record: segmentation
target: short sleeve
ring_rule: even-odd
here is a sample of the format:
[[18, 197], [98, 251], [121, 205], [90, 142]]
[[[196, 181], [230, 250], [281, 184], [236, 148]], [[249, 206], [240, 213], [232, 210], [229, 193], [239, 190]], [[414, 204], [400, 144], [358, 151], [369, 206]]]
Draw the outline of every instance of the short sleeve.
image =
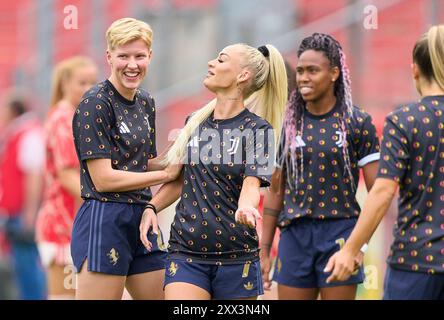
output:
[[149, 116], [148, 120], [149, 124], [151, 141], [152, 141], [152, 145], [150, 151], [148, 155], [150, 160], [151, 159], [157, 157], [156, 133], [156, 126], [155, 122], [156, 118], [156, 107], [154, 98], [153, 98], [149, 95], [148, 102], [148, 112]]
[[74, 135], [76, 147], [78, 148], [80, 160], [103, 158], [111, 158], [111, 148], [110, 144], [111, 136], [111, 129], [113, 121], [113, 117], [110, 109], [107, 103], [100, 99], [94, 97], [83, 99], [76, 112], [73, 123], [74, 128]]
[[246, 155], [246, 159], [244, 176], [247, 177], [249, 176], [256, 177], [261, 181], [261, 187], [266, 187], [270, 186], [271, 177], [275, 164], [275, 136], [274, 131], [271, 126], [267, 124], [264, 124], [258, 127], [254, 127], [248, 135], [246, 139], [246, 145], [245, 149]]
[[380, 151], [379, 140], [377, 134], [376, 129], [372, 121], [371, 116], [367, 115], [365, 118], [358, 118], [358, 124], [360, 119], [362, 124], [359, 130], [359, 140], [357, 149], [358, 157], [358, 166], [363, 167], [369, 163], [380, 160]]
[[402, 180], [409, 164], [409, 156], [410, 152], [409, 147], [409, 143], [404, 131], [402, 130], [396, 117], [389, 115], [386, 119], [384, 126], [383, 135], [381, 146], [381, 159], [379, 164], [378, 177], [389, 178], [398, 182]]

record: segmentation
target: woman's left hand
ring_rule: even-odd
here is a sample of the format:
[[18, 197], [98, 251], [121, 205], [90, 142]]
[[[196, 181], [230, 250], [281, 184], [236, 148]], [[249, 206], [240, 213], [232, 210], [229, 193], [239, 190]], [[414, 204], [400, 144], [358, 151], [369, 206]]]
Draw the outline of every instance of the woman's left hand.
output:
[[357, 272], [363, 260], [363, 253], [360, 251], [355, 257], [348, 251], [344, 249], [341, 249], [333, 255], [328, 261], [326, 266], [323, 272], [331, 273], [327, 279], [327, 283], [330, 283], [338, 281], [347, 281], [350, 277], [352, 275]]
[[151, 228], [153, 229], [153, 233], [158, 234], [159, 234], [158, 222], [157, 221], [157, 216], [154, 211], [150, 208], [146, 208], [143, 213], [140, 224], [139, 228], [140, 234], [140, 239], [143, 244], [148, 251], [152, 251], [152, 243], [149, 241], [147, 236], [150, 229]]

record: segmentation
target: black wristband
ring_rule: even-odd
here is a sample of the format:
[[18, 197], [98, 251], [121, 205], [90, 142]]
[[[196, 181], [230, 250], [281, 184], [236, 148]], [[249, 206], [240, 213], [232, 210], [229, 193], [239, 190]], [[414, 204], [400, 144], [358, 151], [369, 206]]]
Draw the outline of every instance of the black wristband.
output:
[[273, 217], [277, 217], [275, 218], [279, 217], [281, 211], [279, 210], [272, 209], [265, 207], [264, 206], [263, 213], [265, 215], [271, 216]]
[[157, 210], [155, 206], [153, 204], [149, 203], [145, 205], [144, 210], [148, 208], [152, 209], [157, 216]]

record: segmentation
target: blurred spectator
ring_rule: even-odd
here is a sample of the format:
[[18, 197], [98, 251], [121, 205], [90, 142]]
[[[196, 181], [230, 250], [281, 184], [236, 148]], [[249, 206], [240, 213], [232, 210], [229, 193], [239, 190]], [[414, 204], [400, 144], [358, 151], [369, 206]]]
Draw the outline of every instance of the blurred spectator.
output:
[[5, 238], [4, 228], [6, 222], [6, 218], [2, 215], [0, 218], [0, 285], [0, 300], [15, 299], [17, 295], [14, 285], [12, 269], [10, 265], [9, 252], [9, 247]]
[[64, 280], [69, 267], [72, 263], [70, 248], [71, 234], [75, 213], [81, 201], [80, 192], [80, 168], [75, 149], [72, 133], [72, 121], [75, 109], [79, 104], [84, 93], [95, 84], [96, 80], [97, 69], [93, 62], [87, 57], [76, 56], [63, 61], [56, 66], [53, 74], [51, 106], [46, 120], [45, 127], [46, 154], [45, 187], [42, 206], [39, 212], [36, 225], [36, 237], [42, 262], [47, 272], [48, 299], [73, 299], [75, 295], [74, 283]]
[[285, 65], [287, 74], [288, 90], [288, 97], [290, 97], [292, 92], [296, 89], [296, 72], [294, 68], [291, 65], [288, 60], [285, 60]]
[[44, 149], [42, 129], [36, 115], [29, 111], [28, 103], [23, 97], [10, 94], [0, 108], [0, 126], [2, 130], [0, 138], [0, 215], [6, 222], [5, 226], [7, 238], [11, 246], [11, 257], [20, 299], [46, 299], [45, 276], [41, 265], [37, 247], [34, 240], [34, 228], [36, 214], [40, 204], [43, 179], [42, 178], [42, 170], [44, 162]]

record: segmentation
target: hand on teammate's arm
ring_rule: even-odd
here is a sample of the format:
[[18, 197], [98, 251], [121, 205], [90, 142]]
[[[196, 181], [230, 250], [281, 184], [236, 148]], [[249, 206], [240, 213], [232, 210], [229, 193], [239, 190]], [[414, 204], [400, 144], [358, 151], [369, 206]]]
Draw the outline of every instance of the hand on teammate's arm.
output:
[[374, 185], [369, 193], [365, 202], [364, 207], [352, 232], [349, 238], [342, 249], [333, 255], [329, 260], [323, 272], [332, 272], [327, 280], [327, 284], [336, 281], [346, 281], [354, 271], [356, 260], [362, 246], [369, 241], [374, 232], [387, 211], [398, 188], [398, 183], [392, 180], [384, 178], [377, 178]]
[[173, 141], [160, 153], [162, 154], [158, 154], [156, 158], [148, 160], [148, 171], [153, 171], [164, 170], [167, 166], [165, 159], [170, 148], [173, 145], [174, 141]]
[[90, 175], [95, 187], [98, 192], [119, 192], [132, 191], [175, 180], [180, 173], [182, 166], [180, 165], [169, 165], [166, 169], [152, 172], [133, 172], [113, 169], [111, 163], [111, 159], [93, 159], [91, 160], [87, 160], [87, 165]]
[[155, 158], [149, 160], [148, 163], [148, 172], [157, 171], [162, 170], [166, 168], [166, 163], [163, 162], [163, 159], [161, 155], [160, 155]]

